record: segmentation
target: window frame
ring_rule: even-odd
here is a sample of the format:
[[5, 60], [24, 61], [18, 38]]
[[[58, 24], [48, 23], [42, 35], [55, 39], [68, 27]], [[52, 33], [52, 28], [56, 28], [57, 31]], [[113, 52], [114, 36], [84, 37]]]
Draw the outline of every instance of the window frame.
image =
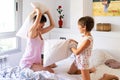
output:
[[15, 16], [15, 20], [14, 18], [15, 24], [15, 31], [8, 32], [4, 32], [0, 33], [0, 39], [11, 38], [15, 37], [16, 39], [16, 48], [3, 52], [0, 53], [0, 55], [8, 54], [20, 52], [21, 50], [21, 39], [20, 38], [16, 36], [16, 33], [19, 29], [22, 23], [22, 2], [24, 1], [20, 0], [14, 0], [15, 8], [14, 7], [15, 11], [14, 9]]

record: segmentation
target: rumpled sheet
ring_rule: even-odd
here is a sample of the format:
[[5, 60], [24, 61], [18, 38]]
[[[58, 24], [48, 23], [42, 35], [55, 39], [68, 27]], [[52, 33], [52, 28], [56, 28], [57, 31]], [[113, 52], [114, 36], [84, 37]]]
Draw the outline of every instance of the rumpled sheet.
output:
[[64, 76], [63, 78], [63, 76], [59, 76], [53, 73], [51, 73], [47, 71], [40, 71], [34, 72], [30, 69], [29, 68], [21, 69], [19, 68], [21, 67], [16, 66], [18, 67], [9, 68], [11, 67], [7, 68], [6, 68], [1, 71], [0, 72], [0, 80], [72, 80], [68, 78]]

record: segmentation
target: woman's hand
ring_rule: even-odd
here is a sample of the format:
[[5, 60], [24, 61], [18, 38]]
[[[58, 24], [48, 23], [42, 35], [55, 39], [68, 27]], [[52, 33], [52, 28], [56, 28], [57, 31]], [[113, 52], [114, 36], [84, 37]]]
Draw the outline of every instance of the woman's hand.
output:
[[37, 8], [34, 9], [34, 10], [37, 14], [41, 12], [41, 10]]
[[43, 14], [48, 14], [46, 15], [50, 14], [49, 10], [47, 11]]

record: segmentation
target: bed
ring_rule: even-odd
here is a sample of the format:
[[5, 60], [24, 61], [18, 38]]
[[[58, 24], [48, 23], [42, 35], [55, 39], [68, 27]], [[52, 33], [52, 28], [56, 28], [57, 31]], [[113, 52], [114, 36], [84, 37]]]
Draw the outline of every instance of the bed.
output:
[[[17, 66], [18, 67], [9, 68], [11, 67], [7, 68], [5, 69], [7, 70], [0, 71], [0, 80], [26, 80], [28, 79], [24, 79], [29, 77], [29, 79], [28, 80], [35, 80], [31, 78], [33, 78], [33, 75], [38, 78], [38, 73], [39, 75], [39, 79], [35, 79], [38, 80], [82, 80], [81, 77], [81, 75], [71, 75], [67, 73], [68, 70], [71, 64], [71, 63], [74, 59], [73, 55], [72, 57], [71, 55], [70, 57], [61, 61], [57, 62], [56, 61], [57, 67], [55, 68], [53, 68], [55, 72], [54, 74], [48, 72], [42, 71], [37, 72], [35, 73], [31, 71], [28, 69], [27, 69], [23, 71]], [[100, 50], [97, 50], [96, 52], [96, 50], [93, 52], [97, 54], [94, 56], [93, 57], [93, 58], [97, 57], [98, 60], [95, 60], [100, 62], [94, 62], [92, 63], [96, 66], [96, 70], [95, 72], [90, 74], [91, 78], [91, 80], [96, 80], [100, 79], [103, 75], [105, 73], [106, 73], [110, 74], [115, 75], [120, 78], [120, 69], [113, 69], [109, 67], [104, 64], [104, 61], [111, 58], [113, 59], [113, 57], [111, 55], [104, 53]], [[104, 54], [105, 58], [103, 60], [103, 58], [99, 60], [100, 57], [103, 57]], [[99, 54], [102, 52], [102, 55]], [[21, 72], [22, 74], [23, 73], [22, 76], [21, 77]], [[24, 73], [22, 72], [26, 72], [27, 73]], [[96, 53], [97, 51], [99, 53]], [[44, 77], [44, 78], [41, 77], [45, 76]], [[99, 59], [98, 57], [99, 55]], [[43, 76], [40, 76], [41, 75]]]
[[[94, 39], [95, 38], [94, 42], [95, 42], [93, 50], [93, 52], [91, 52], [95, 55], [92, 55], [91, 60], [91, 65], [94, 65], [96, 67], [96, 71], [95, 72], [90, 74], [91, 78], [91, 80], [98, 80], [102, 77], [104, 73], [106, 73], [110, 74], [115, 75], [120, 78], [120, 69], [113, 69], [105, 65], [104, 62], [108, 59], [115, 59], [119, 61], [120, 63], [119, 54], [119, 50], [120, 46], [118, 42], [120, 38], [112, 37], [113, 38], [109, 37], [103, 37], [105, 36], [101, 37], [100, 35], [97, 35], [97, 38], [95, 35]], [[56, 61], [57, 67], [52, 69], [56, 72], [53, 74], [48, 72], [42, 71], [37, 72], [35, 73], [28, 69], [25, 69], [27, 70], [23, 71], [23, 74], [22, 71], [19, 67], [20, 66], [12, 67], [8, 67], [3, 70], [0, 71], [0, 80], [28, 80], [25, 78], [33, 78], [33, 77], [37, 78], [36, 80], [82, 80], [81, 77], [81, 75], [73, 75], [67, 74], [68, 69], [69, 69], [71, 64], [74, 59], [74, 57], [72, 56], [69, 57], [63, 60], [57, 62]], [[30, 80], [34, 80], [36, 79], [27, 79]], [[114, 40], [114, 44], [112, 43]], [[21, 77], [21, 72], [22, 73], [22, 75]], [[100, 42], [97, 41], [101, 40], [100, 41]]]
[[[104, 64], [105, 60], [110, 59], [114, 59], [111, 55], [107, 54], [108, 53], [108, 52], [104, 50], [101, 50], [103, 51], [99, 50], [96, 51], [95, 49], [95, 52], [97, 54], [96, 52], [99, 52], [100, 51], [100, 52], [105, 51], [103, 52], [107, 52], [107, 53], [102, 53], [105, 57], [103, 60], [103, 58], [100, 60], [95, 60], [100, 62], [96, 63], [93, 62], [96, 67], [96, 71], [95, 72], [90, 74], [91, 78], [91, 80], [97, 80], [101, 78], [104, 74], [105, 73], [107, 73], [113, 75], [117, 75], [115, 76], [119, 77], [120, 80], [120, 69], [113, 69], [109, 67]], [[67, 72], [70, 66], [72, 61], [73, 61], [73, 58], [71, 57], [69, 58], [64, 60], [57, 63], [55, 63], [59, 66], [55, 68], [54, 69], [57, 75], [69, 77], [67, 78], [70, 78], [70, 80], [82, 80], [81, 77], [81, 75], [71, 75], [67, 74]], [[98, 55], [94, 56], [95, 58], [97, 56], [98, 59], [98, 57], [99, 56], [99, 58], [102, 57], [104, 57], [99, 55]]]

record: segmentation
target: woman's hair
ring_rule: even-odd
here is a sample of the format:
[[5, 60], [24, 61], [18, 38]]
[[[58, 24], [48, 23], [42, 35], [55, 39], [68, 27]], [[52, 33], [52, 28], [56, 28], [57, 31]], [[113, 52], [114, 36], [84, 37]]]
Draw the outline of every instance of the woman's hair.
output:
[[82, 27], [86, 27], [86, 31], [91, 31], [94, 26], [94, 19], [93, 18], [89, 16], [87, 16], [80, 18], [78, 21], [78, 25], [81, 25]]
[[[47, 21], [46, 17], [43, 15], [42, 16], [40, 22], [41, 23], [43, 23]], [[33, 18], [33, 21], [35, 21], [37, 16], [36, 14]]]

